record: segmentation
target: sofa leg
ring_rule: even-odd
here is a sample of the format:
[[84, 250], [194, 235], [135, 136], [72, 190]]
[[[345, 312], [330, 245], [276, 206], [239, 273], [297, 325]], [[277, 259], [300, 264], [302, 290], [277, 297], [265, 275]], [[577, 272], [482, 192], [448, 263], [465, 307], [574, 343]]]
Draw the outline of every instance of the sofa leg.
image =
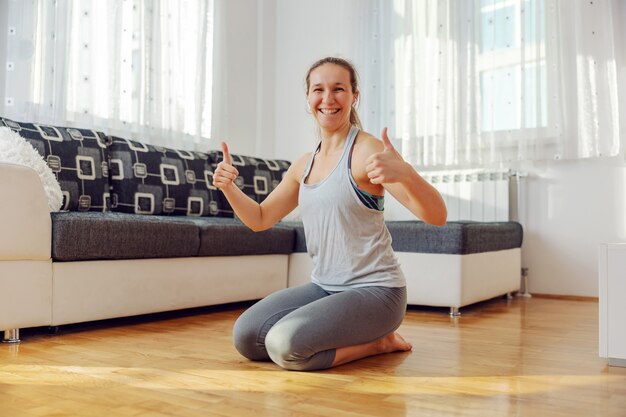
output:
[[4, 337], [2, 341], [4, 343], [18, 343], [20, 342], [19, 335], [19, 328], [14, 328], [16, 329], [5, 330], [4, 333]]
[[453, 317], [457, 317], [461, 315], [460, 310], [459, 312], [459, 307], [450, 307], [450, 310], [449, 315]]

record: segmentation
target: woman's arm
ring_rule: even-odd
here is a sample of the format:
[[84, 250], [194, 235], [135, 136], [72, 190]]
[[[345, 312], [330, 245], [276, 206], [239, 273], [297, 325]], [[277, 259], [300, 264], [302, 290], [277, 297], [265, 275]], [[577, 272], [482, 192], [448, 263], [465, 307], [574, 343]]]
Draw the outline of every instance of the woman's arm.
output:
[[391, 143], [387, 135], [387, 127], [382, 130], [382, 150], [371, 154], [367, 159], [365, 169], [371, 183], [381, 185], [414, 214], [425, 222], [434, 225], [445, 225], [447, 216], [447, 210], [443, 199], [440, 194], [432, 185], [422, 178], [412, 166], [404, 160]]
[[213, 185], [222, 191], [236, 214], [244, 224], [254, 231], [267, 230], [292, 211], [298, 205], [298, 195], [300, 180], [306, 161], [306, 155], [291, 165], [283, 179], [261, 204], [253, 200], [237, 187], [234, 182], [238, 175], [238, 171], [232, 164], [232, 160], [226, 143], [222, 142], [222, 148], [224, 155], [223, 161], [218, 164], [214, 174]]

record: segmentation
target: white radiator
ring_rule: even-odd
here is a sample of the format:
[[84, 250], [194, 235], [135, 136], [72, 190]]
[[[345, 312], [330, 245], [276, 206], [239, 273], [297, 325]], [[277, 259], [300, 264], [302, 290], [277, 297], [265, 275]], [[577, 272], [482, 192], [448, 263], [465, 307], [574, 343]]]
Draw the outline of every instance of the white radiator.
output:
[[488, 170], [474, 169], [474, 170], [442, 171], [423, 172], [421, 175], [437, 188], [445, 200], [448, 213], [448, 221], [462, 220], [481, 221], [503, 221], [514, 220], [517, 216], [517, 175], [509, 170]]

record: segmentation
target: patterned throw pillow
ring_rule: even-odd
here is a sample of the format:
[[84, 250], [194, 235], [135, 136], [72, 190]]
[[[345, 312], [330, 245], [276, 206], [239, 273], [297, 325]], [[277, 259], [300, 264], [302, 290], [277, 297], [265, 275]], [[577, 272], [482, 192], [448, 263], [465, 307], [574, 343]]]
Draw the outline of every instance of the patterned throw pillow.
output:
[[112, 211], [142, 214], [205, 216], [224, 216], [218, 205], [218, 196], [220, 192], [213, 185], [213, 165], [209, 155], [205, 153], [177, 150], [147, 144], [117, 137], [111, 137], [109, 152], [111, 195]]
[[[290, 162], [283, 160], [274, 160], [231, 154], [233, 165], [238, 170], [239, 175], [235, 180], [235, 184], [247, 195], [259, 203], [260, 203], [268, 196], [271, 191], [275, 189], [282, 179], [290, 166]], [[218, 204], [222, 211], [221, 217], [234, 217], [234, 213], [230, 205], [222, 193], [220, 191]], [[209, 151], [210, 158], [214, 161], [213, 166], [213, 171], [217, 164], [223, 160], [223, 151]]]
[[70, 128], [18, 122], [4, 118], [0, 118], [0, 124], [8, 127], [22, 136], [42, 155], [51, 169], [55, 174], [63, 193], [62, 210], [79, 211], [107, 211], [109, 197], [107, 151], [107, 139], [103, 133], [85, 129]]

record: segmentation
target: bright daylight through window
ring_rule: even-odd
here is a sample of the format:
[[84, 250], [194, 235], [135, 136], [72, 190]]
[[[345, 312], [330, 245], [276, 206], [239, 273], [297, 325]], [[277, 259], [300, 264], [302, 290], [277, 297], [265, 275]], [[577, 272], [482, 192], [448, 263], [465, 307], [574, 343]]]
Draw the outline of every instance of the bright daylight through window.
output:
[[482, 132], [546, 127], [548, 117], [546, 103], [547, 86], [544, 5], [544, 0], [527, 0], [522, 2], [514, 0], [482, 0], [480, 11], [480, 43], [477, 55], [477, 70], [480, 75], [480, 128]]

